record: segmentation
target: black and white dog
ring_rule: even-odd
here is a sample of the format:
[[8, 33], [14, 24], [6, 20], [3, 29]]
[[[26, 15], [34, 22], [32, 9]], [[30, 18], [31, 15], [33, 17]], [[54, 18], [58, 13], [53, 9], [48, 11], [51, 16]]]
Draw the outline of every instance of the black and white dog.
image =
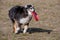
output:
[[25, 6], [16, 6], [12, 7], [9, 11], [9, 16], [13, 24], [13, 31], [14, 33], [18, 33], [19, 30], [21, 30], [21, 25], [24, 25], [24, 28], [23, 33], [27, 33], [26, 32], [28, 28], [30, 20], [31, 22], [32, 16], [33, 14], [31, 13], [35, 13], [36, 15], [34, 7], [32, 6], [34, 5], [27, 5]]

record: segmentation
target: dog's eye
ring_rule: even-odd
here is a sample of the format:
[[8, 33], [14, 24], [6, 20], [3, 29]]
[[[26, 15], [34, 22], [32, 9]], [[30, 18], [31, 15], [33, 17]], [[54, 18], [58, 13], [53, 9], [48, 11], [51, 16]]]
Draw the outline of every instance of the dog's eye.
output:
[[32, 7], [29, 9], [34, 9]]

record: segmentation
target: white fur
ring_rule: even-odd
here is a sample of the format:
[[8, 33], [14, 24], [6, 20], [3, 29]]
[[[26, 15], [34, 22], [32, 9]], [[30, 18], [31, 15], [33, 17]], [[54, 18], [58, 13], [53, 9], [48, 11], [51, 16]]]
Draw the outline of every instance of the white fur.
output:
[[28, 15], [31, 16], [32, 16], [32, 14], [29, 10], [28, 12]]
[[24, 18], [20, 19], [20, 23], [24, 24], [27, 23], [28, 23], [29, 17]]

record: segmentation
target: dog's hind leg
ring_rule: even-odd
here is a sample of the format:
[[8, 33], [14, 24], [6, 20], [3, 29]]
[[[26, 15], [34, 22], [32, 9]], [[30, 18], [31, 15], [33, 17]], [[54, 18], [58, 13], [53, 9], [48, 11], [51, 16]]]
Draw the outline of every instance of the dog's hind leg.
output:
[[17, 34], [20, 29], [16, 20], [15, 21], [13, 25], [13, 32]]

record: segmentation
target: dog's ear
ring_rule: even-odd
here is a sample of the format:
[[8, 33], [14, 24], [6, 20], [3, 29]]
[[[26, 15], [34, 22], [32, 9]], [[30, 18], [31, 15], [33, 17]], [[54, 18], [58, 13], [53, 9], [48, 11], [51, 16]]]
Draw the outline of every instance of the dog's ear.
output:
[[31, 5], [25, 5], [25, 8], [27, 9], [34, 6], [30, 4]]
[[25, 5], [25, 8], [27, 8], [27, 5]]

